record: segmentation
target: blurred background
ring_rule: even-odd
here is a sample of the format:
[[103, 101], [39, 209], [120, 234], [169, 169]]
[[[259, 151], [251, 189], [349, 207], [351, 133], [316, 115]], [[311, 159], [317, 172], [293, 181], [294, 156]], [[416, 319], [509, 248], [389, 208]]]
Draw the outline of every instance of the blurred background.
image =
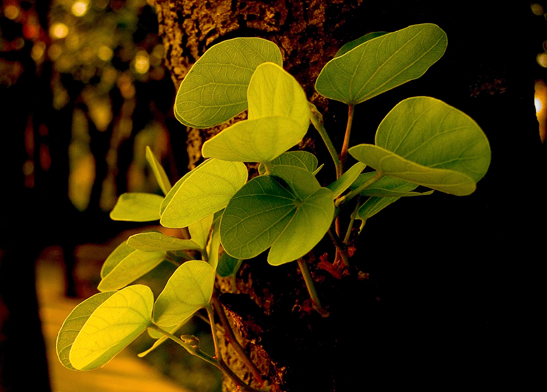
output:
[[[158, 25], [153, 0], [0, 0], [0, 174], [0, 391], [111, 391], [214, 392], [220, 390], [220, 373], [168, 342], [141, 361], [135, 355], [151, 345], [146, 335], [104, 368], [91, 372], [73, 372], [63, 368], [55, 357], [55, 337], [61, 323], [77, 303], [95, 293], [102, 262], [115, 247], [140, 226], [110, 221], [108, 215], [119, 195], [127, 191], [159, 193], [159, 189], [145, 161], [145, 147], [149, 146], [172, 179], [180, 178], [187, 170], [186, 131], [173, 116], [174, 84], [164, 65], [164, 47], [158, 35]], [[535, 103], [540, 138], [545, 144], [547, 108], [547, 35], [544, 4], [532, 2], [530, 9], [537, 33], [537, 68], [531, 78], [535, 79], [535, 95], [528, 98]], [[143, 278], [156, 289], [161, 287], [171, 267], [164, 265]], [[205, 327], [198, 320], [189, 324], [186, 333], [199, 335], [203, 346], [211, 345]], [[482, 95], [493, 95], [504, 86], [492, 85], [492, 91], [480, 90]]]
[[[145, 159], [145, 146], [150, 147], [171, 178], [179, 178], [187, 169], [185, 130], [173, 117], [174, 85], [163, 64], [164, 49], [160, 39], [153, 0], [83, 0], [1, 0], [0, 5], [0, 73], [1, 151], [0, 284], [0, 391], [156, 391], [214, 391], [219, 389], [219, 374], [212, 368], [168, 343], [142, 360], [135, 354], [147, 349], [151, 341], [144, 336], [130, 347], [129, 354], [95, 372], [75, 372], [62, 368], [55, 355], [55, 337], [63, 320], [77, 303], [95, 293], [102, 261], [138, 226], [111, 221], [107, 215], [123, 192], [160, 192]], [[159, 291], [170, 267], [165, 265], [143, 278]], [[209, 337], [201, 332], [205, 326], [189, 323], [187, 333], [197, 334], [207, 347]]]

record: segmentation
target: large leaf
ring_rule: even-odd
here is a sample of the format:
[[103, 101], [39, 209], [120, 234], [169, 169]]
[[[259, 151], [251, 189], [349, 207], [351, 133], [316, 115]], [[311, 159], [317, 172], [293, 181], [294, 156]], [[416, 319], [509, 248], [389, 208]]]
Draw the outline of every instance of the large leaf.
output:
[[74, 342], [80, 331], [91, 315], [96, 309], [100, 305], [116, 292], [113, 291], [111, 292], [98, 293], [87, 299], [76, 306], [64, 321], [59, 331], [56, 342], [56, 351], [59, 359], [63, 366], [74, 371], [75, 369], [70, 362], [69, 357], [70, 351]]
[[220, 210], [226, 206], [231, 198], [246, 182], [248, 174], [246, 166], [240, 162], [229, 162], [216, 159], [209, 159], [181, 179], [181, 183], [174, 186], [166, 197], [161, 207], [162, 214], [160, 222], [164, 227], [175, 228], [186, 227]]
[[165, 259], [166, 251], [144, 251], [136, 249], [123, 242], [113, 251], [104, 263], [101, 272], [101, 280], [98, 286], [99, 291], [108, 291], [117, 290], [131, 283], [141, 277], [161, 263]]
[[72, 345], [69, 356], [69, 360], [72, 366], [79, 370], [90, 370], [104, 365], [128, 345], [151, 325], [151, 316], [154, 300], [151, 289], [143, 285], [134, 285], [126, 288], [113, 294], [103, 302], [94, 310], [80, 330]]
[[376, 145], [360, 144], [349, 149], [350, 154], [358, 160], [370, 166], [383, 174], [454, 195], [468, 195], [476, 189], [476, 183], [486, 174], [490, 161], [490, 149], [488, 141], [479, 126], [467, 115], [441, 101], [428, 97], [414, 97], [401, 102], [386, 116], [380, 125], [376, 134]]
[[148, 145], [146, 148], [146, 158], [153, 171], [156, 180], [165, 196], [171, 188], [170, 182], [165, 171], [161, 165], [152, 152]]
[[145, 222], [158, 220], [160, 217], [160, 207], [164, 197], [158, 195], [146, 193], [134, 193], [123, 193], [118, 199], [113, 209], [110, 214], [111, 219], [119, 221], [124, 221]]
[[326, 188], [321, 188], [314, 176], [307, 170], [295, 167], [279, 166], [274, 168], [275, 176], [261, 176], [250, 181], [232, 198], [223, 215], [220, 228], [222, 245], [227, 253], [236, 259], [248, 259], [256, 256], [271, 247], [268, 257], [268, 262], [273, 265], [278, 265], [295, 260], [309, 252], [323, 237], [332, 223], [334, 208], [331, 191]]
[[282, 55], [276, 44], [260, 38], [236, 38], [224, 41], [209, 48], [193, 66], [180, 85], [175, 102], [175, 112], [177, 119], [187, 126], [198, 128], [206, 128], [215, 126], [224, 122], [247, 109], [247, 89], [252, 76], [257, 66], [265, 62], [271, 62], [282, 65]]
[[329, 61], [322, 70], [316, 82], [316, 90], [323, 96], [349, 104], [357, 104], [423, 75], [444, 53], [447, 45], [447, 37], [443, 30], [433, 24], [422, 24], [411, 26], [367, 41], [344, 54]]
[[204, 261], [192, 260], [181, 265], [173, 274], [167, 283], [164, 289], [157, 299], [154, 308], [154, 312], [153, 316], [154, 322], [163, 327], [169, 328], [182, 323], [189, 319], [196, 311], [207, 306], [209, 303], [212, 295], [215, 277], [215, 271], [211, 265]]
[[273, 63], [264, 63], [257, 67], [249, 85], [248, 95], [249, 107], [248, 120], [237, 123], [226, 129], [204, 143], [201, 154], [205, 157], [212, 157], [229, 161], [254, 162], [269, 162], [301, 141], [308, 129], [310, 113], [309, 105], [302, 87], [294, 78], [279, 66]]

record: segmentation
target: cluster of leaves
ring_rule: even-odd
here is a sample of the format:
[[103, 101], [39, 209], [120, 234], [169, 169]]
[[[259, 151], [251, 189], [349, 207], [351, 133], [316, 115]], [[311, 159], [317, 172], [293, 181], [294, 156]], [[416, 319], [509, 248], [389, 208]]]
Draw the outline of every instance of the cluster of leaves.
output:
[[[214, 127], [247, 110], [247, 119], [236, 123], [203, 144], [202, 153], [206, 160], [172, 186], [159, 163], [148, 149], [147, 157], [164, 195], [129, 193], [121, 196], [111, 215], [114, 220], [157, 221], [164, 227], [187, 229], [189, 239], [174, 238], [155, 231], [134, 235], [116, 249], [104, 263], [98, 294], [80, 304], [67, 319], [59, 334], [58, 351], [62, 363], [69, 368], [85, 370], [103, 365], [147, 328], [157, 340], [152, 349], [169, 337], [191, 352], [212, 363], [234, 378], [217, 351], [214, 357], [202, 352], [194, 337], [174, 337], [178, 328], [203, 307], [207, 309], [215, 339], [214, 314], [223, 315], [214, 295], [215, 276], [234, 275], [242, 260], [251, 259], [268, 250], [268, 263], [275, 266], [297, 260], [317, 308], [321, 310], [313, 285], [302, 260], [328, 233], [335, 242], [337, 259], [348, 262], [347, 237], [342, 237], [338, 219], [353, 198], [349, 231], [356, 220], [365, 221], [401, 197], [428, 195], [435, 190], [454, 195], [470, 195], [490, 164], [490, 149], [487, 139], [477, 124], [464, 113], [434, 98], [416, 97], [403, 100], [389, 112], [378, 127], [374, 144], [361, 144], [348, 148], [354, 106], [420, 76], [443, 55], [447, 44], [446, 34], [435, 24], [421, 24], [391, 33], [374, 33], [344, 46], [332, 60], [325, 65], [316, 82], [316, 90], [325, 97], [347, 104], [350, 112], [344, 145], [338, 154], [324, 128], [321, 115], [307, 99], [300, 84], [283, 69], [281, 52], [275, 44], [259, 38], [237, 38], [214, 45], [197, 61], [181, 85], [175, 104], [176, 117], [185, 125], [198, 128]], [[288, 151], [303, 139], [311, 121], [326, 144], [336, 167], [337, 179], [323, 187], [315, 177], [321, 166], [313, 154], [303, 151]], [[156, 300], [148, 286], [128, 285], [166, 259], [180, 264]], [[248, 181], [247, 162], [260, 163], [259, 176]], [[358, 161], [346, 171], [343, 166], [348, 153]], [[428, 192], [415, 192], [418, 186], [430, 188]], [[199, 260], [192, 260], [187, 253], [200, 254]], [[244, 390], [253, 390], [239, 382]]]

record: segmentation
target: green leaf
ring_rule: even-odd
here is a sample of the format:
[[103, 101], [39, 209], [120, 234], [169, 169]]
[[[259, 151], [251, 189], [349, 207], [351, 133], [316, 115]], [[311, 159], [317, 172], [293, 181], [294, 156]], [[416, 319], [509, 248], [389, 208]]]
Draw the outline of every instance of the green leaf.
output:
[[345, 172], [339, 179], [332, 183], [327, 186], [333, 193], [333, 199], [335, 199], [339, 196], [355, 182], [361, 172], [365, 169], [366, 165], [360, 162], [358, 162]]
[[414, 79], [421, 77], [444, 53], [447, 45], [447, 37], [443, 30], [433, 24], [419, 24], [369, 40], [344, 54], [329, 61], [322, 70], [316, 81], [316, 89], [322, 96], [349, 104], [357, 104]]
[[237, 272], [243, 260], [241, 259], [237, 259], [231, 256], [224, 252], [220, 257], [218, 262], [217, 273], [221, 277], [225, 277], [234, 276]]
[[490, 149], [488, 141], [479, 126], [467, 115], [441, 101], [428, 97], [414, 97], [400, 102], [384, 119], [380, 125], [376, 134], [376, 145], [360, 144], [349, 149], [350, 154], [358, 160], [370, 166], [383, 174], [454, 195], [468, 195], [475, 190], [476, 184], [485, 174], [490, 163]]
[[165, 196], [167, 194], [171, 188], [171, 185], [165, 171], [161, 165], [152, 152], [148, 145], [146, 148], [146, 158], [148, 162], [151, 167], [157, 182]]
[[366, 42], [372, 39], [386, 34], [386, 32], [371, 32], [359, 38], [349, 42], [342, 46], [335, 55], [335, 57], [337, 57], [341, 56], [349, 51]]
[[362, 204], [357, 213], [356, 218], [357, 219], [364, 221], [375, 215], [385, 208], [399, 199], [401, 197], [370, 197]]
[[124, 243], [122, 243], [113, 251], [104, 263], [101, 272], [101, 280], [98, 286], [99, 291], [108, 291], [117, 290], [131, 283], [141, 277], [161, 263], [165, 258], [166, 251], [153, 251], [153, 252], [138, 250]]
[[59, 331], [56, 342], [56, 351], [59, 359], [63, 366], [74, 371], [75, 369], [70, 362], [69, 355], [73, 344], [80, 331], [91, 315], [96, 309], [100, 305], [116, 292], [106, 292], [104, 293], [98, 293], [87, 299], [76, 306], [64, 321]]
[[[411, 183], [391, 177], [385, 176], [362, 191], [359, 195], [378, 197], [407, 197], [429, 195], [433, 193], [433, 191], [421, 192], [411, 192], [418, 187], [416, 184]], [[355, 189], [367, 181], [374, 176], [376, 172], [362, 173], [351, 186], [350, 188]]]
[[188, 226], [188, 228], [192, 241], [197, 244], [202, 248], [200, 249], [205, 249], [206, 247], [209, 236], [213, 222], [214, 214], [212, 214]]
[[220, 218], [217, 218], [214, 222], [213, 231], [209, 243], [207, 247], [208, 259], [208, 263], [216, 270], [218, 264], [219, 258], [220, 244], [221, 246], [220, 237]]
[[139, 233], [129, 237], [127, 241], [127, 245], [141, 251], [148, 252], [161, 252], [183, 250], [202, 250], [203, 248], [193, 240], [188, 240], [176, 238], [177, 237], [168, 236], [158, 231], [151, 231], [149, 232]]
[[205, 261], [193, 260], [181, 265], [173, 274], [167, 283], [164, 289], [157, 299], [154, 308], [153, 319], [159, 326], [169, 328], [187, 321], [198, 310], [208, 306], [212, 295], [215, 277], [215, 272], [212, 266]]
[[290, 117], [298, 123], [301, 129], [307, 130], [310, 122], [310, 109], [309, 104], [303, 89], [293, 76], [286, 72], [283, 68], [276, 64], [272, 63], [265, 63], [258, 66], [252, 77], [248, 90], [248, 105], [249, 103], [248, 115], [249, 119], [274, 116], [283, 116]]
[[311, 173], [304, 169], [293, 167], [288, 172], [286, 167], [275, 167], [276, 175], [283, 175], [283, 179], [276, 176], [262, 176], [253, 179], [234, 195], [223, 215], [220, 228], [222, 245], [229, 255], [238, 259], [248, 259], [256, 256], [271, 247], [268, 257], [268, 262], [273, 265], [278, 265], [295, 260], [309, 252], [324, 236], [331, 224], [334, 213], [334, 205], [331, 191], [326, 188], [321, 188]]
[[134, 285], [126, 288], [113, 294], [103, 302], [94, 310], [80, 330], [72, 345], [69, 356], [69, 360], [73, 367], [79, 370], [90, 370], [102, 366], [109, 361], [151, 325], [151, 316], [154, 300], [152, 292], [149, 287], [141, 285]]
[[175, 228], [186, 227], [224, 208], [235, 193], [245, 184], [248, 174], [246, 166], [240, 162], [229, 162], [216, 159], [209, 159], [178, 181], [183, 181], [179, 186], [175, 185], [167, 196], [161, 207], [162, 213], [160, 222], [164, 227]]
[[257, 67], [249, 85], [248, 95], [249, 107], [248, 120], [239, 122], [224, 130], [203, 144], [202, 153], [203, 157], [212, 157], [229, 161], [252, 162], [269, 162], [301, 141], [308, 129], [310, 113], [309, 105], [302, 87], [293, 77], [276, 64], [270, 63], [264, 63]]
[[193, 66], [180, 85], [175, 102], [175, 113], [178, 120], [185, 125], [197, 128], [206, 128], [218, 125], [226, 121], [247, 109], [247, 89], [253, 74], [257, 66], [265, 62], [271, 62], [282, 65], [282, 55], [276, 44], [260, 38], [236, 38], [224, 41], [209, 48]]
[[202, 149], [202, 155], [207, 158], [215, 158], [227, 161], [250, 162], [269, 162], [300, 142], [305, 135], [307, 130], [300, 127], [297, 121], [289, 117], [283, 116], [269, 116], [239, 122], [222, 131], [204, 143]]
[[122, 221], [145, 222], [158, 220], [160, 217], [160, 206], [163, 200], [163, 197], [158, 195], [146, 193], [123, 193], [118, 199], [118, 200], [110, 214], [110, 219], [118, 221]]
[[[282, 154], [270, 162], [272, 167], [282, 165], [300, 167], [308, 171], [313, 172], [317, 169], [318, 161], [315, 155], [306, 151], [289, 151]], [[259, 165], [259, 172], [261, 175], [265, 174], [265, 169], [263, 165]]]

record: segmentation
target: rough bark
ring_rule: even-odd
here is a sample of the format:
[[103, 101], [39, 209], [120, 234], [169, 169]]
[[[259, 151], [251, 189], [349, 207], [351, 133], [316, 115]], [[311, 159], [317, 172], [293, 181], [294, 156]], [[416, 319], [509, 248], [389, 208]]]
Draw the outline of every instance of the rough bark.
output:
[[[235, 293], [220, 298], [260, 369], [273, 386], [273, 391], [350, 391], [419, 385], [426, 388], [446, 384], [529, 382], [534, 379], [534, 365], [527, 352], [539, 335], [538, 320], [533, 310], [542, 300], [537, 277], [541, 268], [533, 262], [546, 229], [532, 229], [534, 222], [545, 218], [545, 147], [540, 144], [533, 104], [533, 79], [543, 77], [533, 60], [542, 41], [536, 34], [536, 21], [527, 4], [478, 6], [474, 2], [447, 3], [423, 0], [383, 2], [358, 1], [241, 1], [157, 0], [156, 7], [169, 70], [177, 87], [197, 58], [211, 45], [234, 36], [257, 36], [269, 39], [282, 48], [285, 68], [301, 82], [309, 98], [328, 114], [327, 130], [343, 128], [346, 109], [340, 104], [327, 102], [313, 93], [313, 83], [321, 68], [343, 43], [372, 31], [393, 31], [415, 23], [433, 22], [448, 33], [449, 48], [444, 58], [422, 78], [357, 107], [352, 144], [372, 141], [377, 123], [400, 99], [415, 95], [430, 95], [444, 100], [472, 116], [486, 132], [494, 154], [490, 170], [474, 195], [462, 199], [440, 195], [398, 203], [367, 224], [353, 259], [361, 272], [359, 277], [338, 279], [319, 267], [318, 259], [309, 262], [320, 293], [331, 314], [324, 319], [311, 310], [305, 287], [295, 264], [272, 268], [262, 260], [249, 261], [239, 273]], [[199, 162], [201, 142], [219, 129], [203, 131], [187, 129], [190, 169]], [[331, 163], [325, 149], [315, 142], [311, 133], [302, 147], [318, 154], [321, 162]], [[248, 381], [251, 375], [227, 352], [228, 363]], [[335, 144], [341, 145], [341, 135], [332, 133]], [[230, 285], [220, 282], [222, 291], [231, 292]], [[225, 383], [225, 391], [233, 391], [235, 386]]]

